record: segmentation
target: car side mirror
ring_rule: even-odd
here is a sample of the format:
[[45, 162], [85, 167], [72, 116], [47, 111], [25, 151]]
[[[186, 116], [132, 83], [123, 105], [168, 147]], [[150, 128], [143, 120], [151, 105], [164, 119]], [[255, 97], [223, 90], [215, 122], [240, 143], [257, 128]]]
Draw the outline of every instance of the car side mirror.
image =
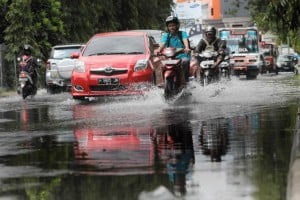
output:
[[80, 54], [78, 52], [74, 52], [72, 53], [71, 54], [71, 58], [74, 59], [78, 59]]

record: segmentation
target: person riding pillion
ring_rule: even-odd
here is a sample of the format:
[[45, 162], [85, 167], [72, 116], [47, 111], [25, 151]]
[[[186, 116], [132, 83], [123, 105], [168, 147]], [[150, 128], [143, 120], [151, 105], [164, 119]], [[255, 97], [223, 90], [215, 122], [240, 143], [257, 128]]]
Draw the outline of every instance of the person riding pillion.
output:
[[205, 30], [205, 35], [199, 42], [195, 49], [195, 53], [201, 53], [206, 50], [210, 49], [218, 52], [218, 56], [214, 66], [216, 70], [215, 71], [217, 74], [219, 70], [219, 65], [224, 59], [226, 55], [226, 42], [223, 40], [222, 40], [216, 36], [217, 32], [216, 28], [213, 26], [208, 26]]
[[179, 19], [175, 16], [168, 16], [165, 21], [167, 29], [167, 32], [163, 34], [160, 47], [159, 46], [158, 51], [159, 54], [164, 48], [169, 47], [179, 48], [183, 48], [183, 53], [178, 54], [176, 58], [178, 58], [182, 60], [182, 64], [181, 65], [183, 73], [184, 77], [183, 85], [184, 85], [186, 84], [184, 83], [189, 81], [189, 68], [191, 56], [190, 55], [191, 49], [189, 48], [188, 37], [186, 32], [184, 31], [179, 31], [180, 25]]

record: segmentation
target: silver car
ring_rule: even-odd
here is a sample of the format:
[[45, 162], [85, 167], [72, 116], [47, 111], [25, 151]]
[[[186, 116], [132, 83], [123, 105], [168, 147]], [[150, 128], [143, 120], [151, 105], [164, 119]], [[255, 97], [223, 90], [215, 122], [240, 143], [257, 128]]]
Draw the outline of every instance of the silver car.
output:
[[57, 45], [52, 47], [50, 54], [50, 56], [47, 62], [46, 71], [46, 84], [47, 92], [50, 93], [56, 93], [64, 91], [67, 91], [71, 86], [70, 79], [71, 81], [71, 74], [76, 60], [75, 60], [71, 58], [71, 54], [75, 52], [80, 52], [84, 46], [83, 44], [67, 44], [65, 45]]

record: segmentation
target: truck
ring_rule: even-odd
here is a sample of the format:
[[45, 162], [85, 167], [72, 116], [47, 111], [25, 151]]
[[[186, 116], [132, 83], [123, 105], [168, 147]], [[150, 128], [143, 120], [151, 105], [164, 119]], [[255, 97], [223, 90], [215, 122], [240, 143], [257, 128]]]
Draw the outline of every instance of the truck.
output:
[[229, 27], [227, 28], [219, 28], [218, 31], [219, 38], [226, 41], [227, 50], [230, 55], [230, 65], [232, 73], [237, 76], [245, 75], [247, 79], [256, 79], [261, 70], [264, 65], [264, 60], [263, 56], [259, 51], [259, 35], [258, 31], [256, 27]]

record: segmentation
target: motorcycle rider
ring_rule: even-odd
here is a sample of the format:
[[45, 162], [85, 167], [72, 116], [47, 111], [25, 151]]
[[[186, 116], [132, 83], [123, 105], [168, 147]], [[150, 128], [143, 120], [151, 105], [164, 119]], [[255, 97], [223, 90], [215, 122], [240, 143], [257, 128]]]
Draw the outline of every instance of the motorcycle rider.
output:
[[183, 49], [184, 52], [177, 55], [177, 58], [180, 58], [182, 61], [181, 66], [182, 70], [180, 74], [182, 80], [181, 80], [183, 87], [189, 80], [189, 76], [190, 54], [191, 50], [189, 47], [188, 37], [186, 32], [184, 31], [179, 31], [180, 25], [179, 19], [175, 16], [168, 16], [165, 21], [167, 29], [167, 32], [163, 34], [161, 44], [157, 51], [158, 54], [166, 47], [184, 48]]
[[33, 56], [32, 55], [32, 51], [33, 49], [31, 45], [27, 44], [26, 43], [23, 47], [23, 53], [21, 56], [21, 60], [19, 64], [19, 72], [22, 69], [28, 72], [32, 78], [34, 90], [34, 93], [36, 93], [37, 89], [37, 79], [38, 77], [37, 70], [40, 66], [37, 59]]
[[[216, 61], [214, 65], [215, 71], [214, 71], [216, 74], [219, 73], [219, 65], [224, 59], [226, 55], [226, 42], [223, 40], [222, 40], [216, 36], [217, 31], [215, 27], [213, 26], [208, 26], [205, 31], [205, 37], [202, 38], [199, 42], [195, 49], [195, 53], [201, 53], [206, 50], [211, 49], [218, 52], [218, 56]], [[200, 60], [199, 63], [201, 62]]]

